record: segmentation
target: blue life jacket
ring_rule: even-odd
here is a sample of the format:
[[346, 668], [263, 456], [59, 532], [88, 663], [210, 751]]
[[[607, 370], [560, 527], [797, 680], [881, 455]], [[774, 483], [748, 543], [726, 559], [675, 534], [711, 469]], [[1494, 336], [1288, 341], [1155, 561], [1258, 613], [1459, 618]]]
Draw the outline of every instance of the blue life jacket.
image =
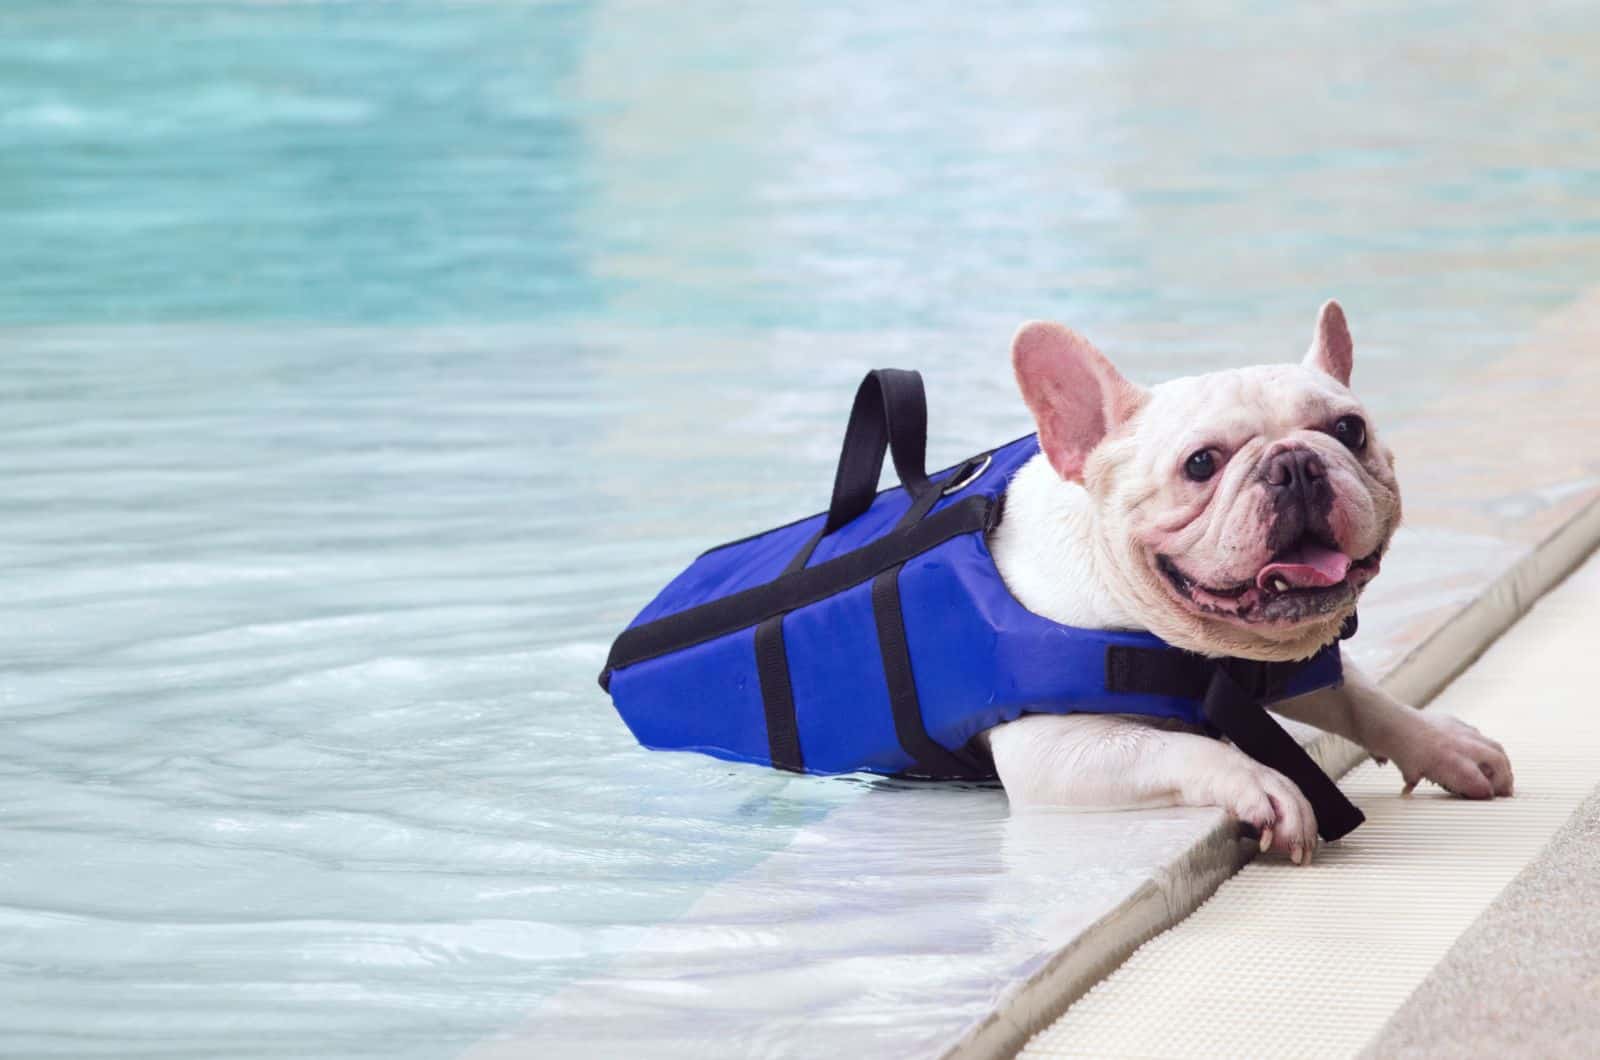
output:
[[[632, 733], [647, 748], [699, 751], [720, 758], [818, 774], [861, 772], [936, 778], [993, 779], [993, 763], [974, 736], [1025, 713], [1115, 713], [1173, 719], [1234, 740], [1244, 750], [1286, 772], [1311, 797], [1326, 839], [1354, 828], [1362, 816], [1300, 749], [1260, 705], [1338, 683], [1343, 675], [1337, 641], [1304, 662], [1285, 664], [1213, 659], [1172, 648], [1149, 633], [1073, 628], [1023, 608], [1003, 584], [986, 538], [1002, 516], [1005, 491], [1014, 473], [1040, 450], [1033, 434], [929, 476], [922, 471], [927, 420], [920, 375], [886, 368], [869, 374], [856, 395], [829, 511], [705, 552], [666, 587], [616, 640], [600, 679]], [[902, 485], [875, 493], [886, 446], [892, 454]]]

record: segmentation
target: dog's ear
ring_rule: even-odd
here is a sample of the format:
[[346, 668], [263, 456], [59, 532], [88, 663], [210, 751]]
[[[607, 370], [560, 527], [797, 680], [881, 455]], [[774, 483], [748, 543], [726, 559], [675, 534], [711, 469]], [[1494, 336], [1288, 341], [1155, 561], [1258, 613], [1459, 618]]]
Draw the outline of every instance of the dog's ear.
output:
[[1124, 378], [1088, 340], [1060, 324], [1036, 321], [1023, 324], [1012, 341], [1012, 365], [1023, 396], [1036, 421], [1042, 451], [1063, 480], [1081, 481], [1088, 455], [1105, 437], [1132, 417], [1145, 402], [1147, 393]]
[[1353, 364], [1353, 344], [1344, 314], [1338, 302], [1329, 299], [1321, 308], [1311, 346], [1302, 363], [1307, 367], [1327, 374], [1345, 386], [1349, 385]]

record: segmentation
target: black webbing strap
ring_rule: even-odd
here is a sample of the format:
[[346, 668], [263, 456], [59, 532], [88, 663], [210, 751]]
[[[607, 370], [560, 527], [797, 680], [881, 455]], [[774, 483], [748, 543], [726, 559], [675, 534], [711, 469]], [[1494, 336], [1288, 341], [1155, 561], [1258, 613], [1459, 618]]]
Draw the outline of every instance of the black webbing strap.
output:
[[914, 495], [906, 513], [899, 521], [891, 532], [900, 532], [924, 518], [936, 503], [941, 499], [942, 491], [938, 484], [932, 484], [919, 495]]
[[799, 738], [799, 731], [782, 628], [783, 616], [777, 615], [758, 623], [755, 633], [756, 661], [768, 738], [770, 762], [774, 767], [793, 772], [804, 772], [804, 761]]
[[1199, 699], [1203, 697], [1216, 661], [1197, 654], [1170, 648], [1112, 645], [1107, 647], [1105, 658], [1107, 691]]
[[900, 533], [886, 535], [860, 548], [752, 588], [625, 630], [614, 642], [605, 666], [607, 672], [696, 645], [751, 627], [770, 617], [814, 603], [867, 581], [883, 571], [962, 534], [988, 530], [993, 504], [988, 497], [976, 494], [932, 514]]
[[[1364, 822], [1364, 816], [1286, 730], [1274, 720], [1262, 704], [1279, 698], [1299, 663], [1277, 663], [1235, 659], [1213, 659], [1172, 648], [1109, 646], [1105, 656], [1107, 690], [1201, 699], [1207, 721], [1250, 757], [1281, 772], [1299, 787], [1316, 814], [1319, 833], [1326, 841], [1342, 837]], [[1346, 622], [1341, 638], [1354, 633], [1354, 615]]]
[[[757, 669], [769, 746], [769, 758], [773, 767], [793, 772], [804, 772], [804, 756], [800, 745], [798, 719], [794, 701], [783, 629], [783, 613], [760, 621], [755, 630], [755, 648]], [[787, 576], [803, 569], [825, 534], [819, 530], [794, 554], [782, 573]]]
[[917, 763], [911, 772], [951, 779], [980, 775], [982, 771], [935, 741], [926, 731], [906, 637], [898, 582], [901, 565], [880, 573], [872, 583], [872, 600], [876, 629], [897, 739], [903, 749]]
[[1204, 709], [1207, 719], [1242, 751], [1257, 761], [1276, 769], [1299, 787], [1316, 815], [1319, 835], [1330, 841], [1343, 837], [1364, 821], [1364, 814], [1357, 808], [1299, 744], [1263, 707], [1261, 701], [1234, 679], [1229, 663], [1225, 661], [1214, 667], [1213, 675], [1205, 694]]
[[829, 511], [822, 533], [832, 532], [865, 512], [874, 500], [886, 450], [890, 453], [902, 485], [915, 499], [931, 488], [925, 470], [927, 426], [925, 393], [919, 372], [897, 369], [878, 369], [868, 373], [857, 390], [840, 455]]
[[818, 546], [825, 535], [825, 531], [818, 531], [794, 555], [784, 569], [782, 573], [786, 575], [804, 569]]

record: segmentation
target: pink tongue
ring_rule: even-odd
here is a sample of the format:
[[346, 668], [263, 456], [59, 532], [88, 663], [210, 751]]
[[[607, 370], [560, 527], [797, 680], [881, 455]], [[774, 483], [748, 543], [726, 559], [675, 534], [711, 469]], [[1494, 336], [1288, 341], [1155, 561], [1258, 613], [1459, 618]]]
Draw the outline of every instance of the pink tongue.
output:
[[1343, 581], [1351, 565], [1351, 558], [1342, 552], [1307, 543], [1288, 553], [1280, 560], [1266, 565], [1258, 574], [1257, 585], [1265, 589], [1273, 578], [1282, 577], [1294, 588], [1328, 587]]

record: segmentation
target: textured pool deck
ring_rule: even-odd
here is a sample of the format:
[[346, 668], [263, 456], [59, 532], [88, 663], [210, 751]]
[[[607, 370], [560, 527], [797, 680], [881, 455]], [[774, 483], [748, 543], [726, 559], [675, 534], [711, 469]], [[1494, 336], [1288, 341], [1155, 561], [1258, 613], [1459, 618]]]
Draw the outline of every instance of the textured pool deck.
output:
[[1600, 907], [1600, 790], [1595, 791], [1531, 864], [1505, 890], [1462, 937], [1361, 1054], [1374, 1060], [1452, 1060], [1456, 1058], [1517, 1056], [1558, 1057], [1593, 1056], [1600, 1037], [1600, 917], [1594, 914]]
[[[710, 890], [681, 917], [632, 939], [607, 970], [541, 1001], [524, 1024], [469, 1050], [473, 1058], [567, 1055], [871, 1055], [1003, 1056], [1012, 1054], [1147, 939], [1187, 916], [1252, 856], [1219, 810], [1177, 809], [1131, 813], [1009, 813], [999, 790], [883, 784], [866, 786], [757, 867]], [[1546, 321], [1522, 346], [1480, 373], [1441, 382], [1429, 412], [1386, 434], [1398, 455], [1408, 519], [1363, 606], [1363, 631], [1349, 649], [1403, 699], [1426, 702], [1592, 549], [1600, 529], [1600, 291]], [[1326, 767], [1341, 774], [1363, 757], [1346, 741], [1296, 728]], [[913, 846], [912, 871], [895, 856]]]

